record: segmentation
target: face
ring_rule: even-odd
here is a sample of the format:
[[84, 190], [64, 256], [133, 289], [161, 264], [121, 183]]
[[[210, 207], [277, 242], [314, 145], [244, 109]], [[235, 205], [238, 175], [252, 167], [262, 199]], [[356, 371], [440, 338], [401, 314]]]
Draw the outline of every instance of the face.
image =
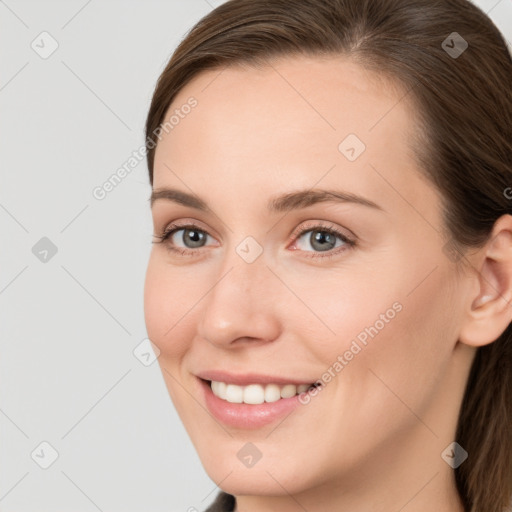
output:
[[156, 147], [152, 211], [155, 239], [146, 276], [145, 311], [148, 335], [160, 352], [159, 361], [170, 396], [210, 477], [231, 493], [291, 493], [328, 486], [342, 478], [354, 484], [389, 465], [391, 453], [396, 464], [402, 454], [414, 449], [424, 465], [430, 464], [451, 440], [456, 417], [455, 398], [462, 388], [451, 363], [457, 353], [457, 331], [461, 318], [460, 297], [466, 292], [443, 248], [440, 194], [423, 178], [407, 143], [414, 126], [414, 110], [396, 87], [343, 58], [314, 59], [298, 57], [276, 60], [266, 68], [237, 67], [201, 73], [179, 93], [165, 117], [178, 116]]

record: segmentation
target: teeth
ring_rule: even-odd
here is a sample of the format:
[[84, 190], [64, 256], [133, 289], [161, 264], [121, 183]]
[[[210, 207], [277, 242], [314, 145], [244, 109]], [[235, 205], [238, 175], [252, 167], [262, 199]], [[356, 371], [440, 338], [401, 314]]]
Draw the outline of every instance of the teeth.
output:
[[289, 384], [282, 387], [281, 392], [281, 398], [289, 398], [297, 394], [297, 388], [294, 384]]
[[238, 385], [229, 384], [226, 388], [225, 395], [225, 399], [231, 403], [242, 403], [244, 399], [244, 389]]
[[265, 402], [274, 402], [280, 399], [281, 398], [281, 394], [279, 386], [275, 384], [270, 384], [265, 386], [265, 390], [264, 395]]
[[240, 386], [232, 384], [227, 384], [223, 382], [211, 381], [211, 388], [214, 395], [231, 403], [261, 404], [265, 402], [274, 402], [282, 398], [289, 398], [306, 391], [311, 388], [315, 384], [309, 385], [305, 384], [297, 386], [293, 384], [287, 384], [279, 387], [277, 384], [269, 384], [264, 386], [259, 384], [252, 384], [245, 386]]
[[[236, 386], [239, 390], [240, 388], [243, 398], [243, 402], [249, 404], [260, 404], [264, 402], [264, 398], [265, 392], [262, 386], [255, 384], [249, 385], [244, 387]], [[229, 396], [228, 399], [229, 402]]]

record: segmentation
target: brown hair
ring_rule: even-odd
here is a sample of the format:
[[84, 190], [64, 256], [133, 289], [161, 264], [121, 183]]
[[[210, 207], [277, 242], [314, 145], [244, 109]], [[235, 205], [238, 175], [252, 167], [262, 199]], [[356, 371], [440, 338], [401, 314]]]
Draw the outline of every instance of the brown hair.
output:
[[[482, 246], [489, 238], [495, 222], [502, 214], [512, 213], [511, 196], [505, 192], [512, 183], [512, 60], [503, 36], [489, 18], [469, 0], [281, 0], [230, 0], [200, 20], [180, 44], [158, 80], [146, 122], [147, 159], [151, 184], [156, 143], [155, 136], [174, 97], [200, 71], [241, 63], [264, 65], [269, 58], [298, 55], [346, 55], [363, 66], [393, 79], [408, 91], [417, 108], [418, 122], [410, 143], [425, 175], [437, 186], [443, 201], [444, 223], [452, 254], [463, 254], [467, 248]], [[467, 512], [503, 512], [510, 504], [512, 492], [512, 329], [510, 324], [496, 341], [478, 349], [472, 366], [459, 416], [456, 440], [470, 455], [455, 471], [457, 487]], [[449, 53], [449, 48], [464, 49], [454, 43], [456, 31], [469, 45], [460, 55]]]

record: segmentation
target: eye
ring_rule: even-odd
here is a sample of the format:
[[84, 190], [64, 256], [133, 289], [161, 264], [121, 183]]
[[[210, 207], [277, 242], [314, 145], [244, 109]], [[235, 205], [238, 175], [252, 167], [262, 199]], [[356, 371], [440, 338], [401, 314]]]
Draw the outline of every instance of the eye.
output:
[[[291, 249], [318, 254], [311, 254], [307, 257], [329, 257], [349, 249], [355, 245], [355, 241], [351, 239], [332, 225], [326, 226], [316, 224], [312, 226], [303, 226], [292, 235], [296, 240]], [[327, 253], [328, 254], [320, 254], [317, 253]]]
[[205, 246], [208, 238], [212, 238], [208, 233], [194, 224], [181, 225], [171, 224], [165, 230], [163, 234], [159, 235], [153, 235], [159, 240], [155, 243], [161, 243], [166, 242], [169, 249], [183, 254], [187, 254]]
[[[292, 234], [290, 239], [294, 242], [290, 249], [310, 253], [306, 257], [332, 257], [355, 246], [356, 242], [347, 236], [332, 225], [326, 226], [316, 223], [297, 228]], [[209, 238], [215, 240], [212, 236], [195, 224], [191, 223], [184, 225], [172, 224], [166, 227], [165, 231], [160, 235], [154, 235], [158, 243], [165, 243], [169, 250], [184, 255], [192, 256], [199, 253], [198, 249], [205, 247]]]

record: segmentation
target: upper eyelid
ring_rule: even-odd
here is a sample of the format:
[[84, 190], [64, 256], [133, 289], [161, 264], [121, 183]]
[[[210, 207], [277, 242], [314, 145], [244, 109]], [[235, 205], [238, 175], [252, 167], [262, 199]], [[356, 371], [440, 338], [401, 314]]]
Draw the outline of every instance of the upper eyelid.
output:
[[[332, 231], [339, 235], [346, 237], [348, 239], [355, 239], [356, 235], [346, 228], [336, 226], [333, 222], [329, 221], [306, 221], [305, 225], [303, 224], [296, 228], [292, 231], [292, 235], [298, 236], [302, 236], [306, 232], [311, 231], [316, 229], [314, 228], [319, 228], [323, 229], [327, 231]], [[348, 233], [344, 233], [345, 230]]]
[[177, 231], [183, 229], [192, 228], [204, 232], [208, 235], [217, 238], [217, 236], [211, 233], [211, 229], [204, 228], [201, 226], [199, 221], [193, 220], [195, 221], [173, 222], [168, 223], [161, 231], [161, 234], [164, 235], [172, 231]]
[[[307, 231], [312, 230], [315, 228], [322, 228], [328, 230], [341, 231], [346, 230], [351, 234], [346, 234], [347, 238], [354, 236], [351, 231], [346, 228], [337, 228], [332, 221], [318, 220], [316, 221], [305, 221], [306, 225], [302, 225], [302, 227], [298, 227], [293, 229], [291, 234], [300, 234]], [[182, 229], [193, 228], [200, 230], [211, 236], [215, 236], [210, 233], [209, 229], [201, 227], [198, 222], [194, 220], [195, 221], [176, 222], [172, 222], [166, 225], [160, 233], [164, 234], [168, 232], [175, 231]], [[299, 226], [304, 223], [303, 221]]]

